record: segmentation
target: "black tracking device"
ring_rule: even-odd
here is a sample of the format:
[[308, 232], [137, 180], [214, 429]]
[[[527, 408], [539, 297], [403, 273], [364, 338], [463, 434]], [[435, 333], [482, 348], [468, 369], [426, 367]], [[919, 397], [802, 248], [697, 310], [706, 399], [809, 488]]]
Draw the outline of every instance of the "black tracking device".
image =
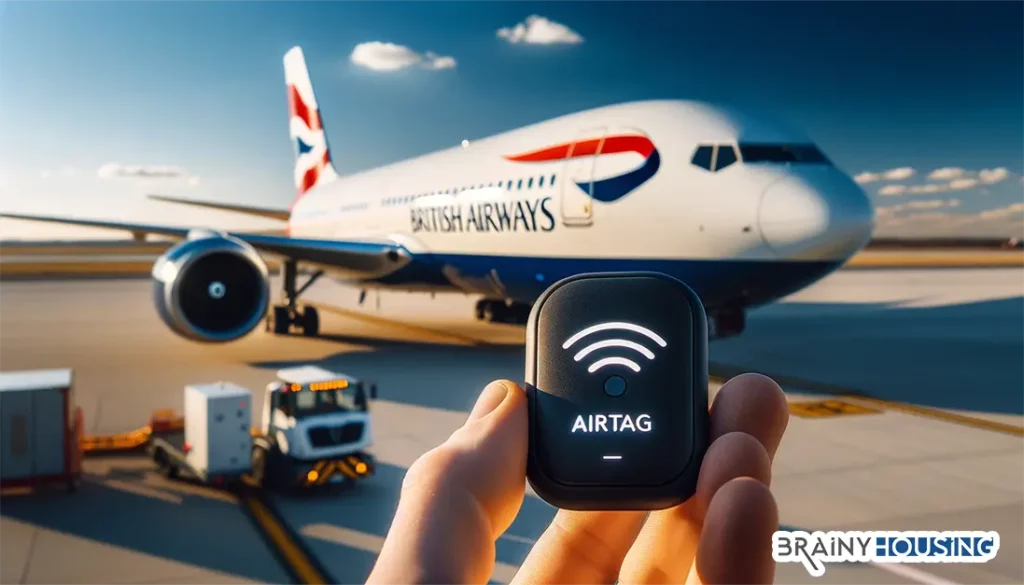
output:
[[558, 508], [577, 510], [657, 510], [680, 504], [695, 493], [698, 474], [708, 443], [708, 338], [706, 313], [697, 295], [682, 282], [664, 274], [648, 272], [582, 274], [558, 281], [542, 294], [532, 309], [527, 326], [526, 359], [526, 387], [529, 397], [529, 430], [528, 479], [536, 494]]

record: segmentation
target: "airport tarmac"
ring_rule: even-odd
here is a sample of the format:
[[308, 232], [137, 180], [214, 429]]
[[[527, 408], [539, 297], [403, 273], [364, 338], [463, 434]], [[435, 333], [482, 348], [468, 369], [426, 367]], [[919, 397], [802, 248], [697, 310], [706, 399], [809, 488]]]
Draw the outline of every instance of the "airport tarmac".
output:
[[[800, 565], [779, 565], [776, 582], [965, 584], [1024, 582], [1024, 438], [1006, 429], [1024, 427], [1022, 355], [1024, 351], [1024, 272], [1018, 268], [896, 271], [842, 271], [782, 303], [755, 312], [743, 337], [712, 343], [713, 362], [866, 392], [873, 398], [856, 414], [811, 418], [793, 417], [774, 466], [773, 483], [783, 525], [803, 529], [997, 530], [1002, 538], [1000, 556], [986, 565], [832, 566], [821, 580], [809, 576]], [[261, 392], [277, 368], [298, 363], [322, 363], [378, 384], [380, 396], [373, 406], [379, 474], [363, 484], [324, 497], [279, 497], [279, 506], [338, 582], [360, 582], [366, 577], [390, 523], [403, 473], [417, 456], [444, 440], [464, 419], [478, 392], [493, 378], [522, 378], [521, 329], [477, 324], [471, 318], [472, 298], [370, 293], [360, 308], [357, 292], [326, 281], [313, 286], [308, 299], [322, 306], [323, 339], [273, 337], [260, 331], [230, 346], [206, 346], [180, 340], [162, 326], [150, 305], [150, 282], [143, 280], [5, 282], [0, 288], [0, 369], [72, 367], [90, 432], [115, 432], [139, 427], [156, 408], [180, 408], [184, 384], [227, 379]], [[89, 482], [79, 494], [3, 499], [3, 582], [282, 582], [284, 577], [237, 507], [208, 493], [184, 493], [128, 460], [88, 462]], [[531, 495], [508, 533], [499, 542], [495, 581], [506, 583], [554, 511]], [[794, 403], [816, 399], [820, 389], [789, 384], [786, 389]], [[909, 402], [921, 409], [913, 415], [889, 401]], [[966, 424], [942, 416], [949, 411], [967, 413]]]

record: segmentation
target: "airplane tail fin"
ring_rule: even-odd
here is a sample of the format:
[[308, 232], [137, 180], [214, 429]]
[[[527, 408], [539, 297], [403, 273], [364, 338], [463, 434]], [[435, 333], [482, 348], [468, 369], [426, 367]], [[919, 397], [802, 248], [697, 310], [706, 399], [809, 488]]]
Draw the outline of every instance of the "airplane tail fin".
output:
[[296, 153], [294, 173], [297, 192], [296, 202], [312, 188], [335, 180], [338, 176], [332, 162], [323, 123], [310, 79], [301, 47], [295, 46], [284, 55], [285, 78], [288, 96], [290, 136]]

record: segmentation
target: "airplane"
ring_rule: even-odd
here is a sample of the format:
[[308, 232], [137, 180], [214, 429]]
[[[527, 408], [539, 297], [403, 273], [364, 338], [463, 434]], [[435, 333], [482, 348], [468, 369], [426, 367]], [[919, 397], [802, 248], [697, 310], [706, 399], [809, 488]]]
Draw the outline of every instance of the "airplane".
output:
[[[750, 309], [776, 301], [830, 274], [866, 245], [874, 229], [874, 210], [865, 192], [800, 131], [731, 109], [698, 101], [660, 100], [623, 103], [574, 113], [345, 177], [336, 172], [302, 49], [296, 45], [283, 57], [297, 193], [288, 210], [165, 197], [164, 201], [275, 218], [287, 222], [283, 234], [227, 232], [213, 229], [4, 213], [2, 217], [125, 230], [137, 235], [156, 234], [182, 240], [157, 260], [152, 271], [155, 307], [165, 324], [181, 337], [202, 342], [228, 342], [244, 337], [262, 322], [275, 334], [319, 335], [320, 321], [316, 308], [300, 303], [301, 295], [323, 274], [362, 289], [361, 302], [369, 289], [477, 294], [476, 319], [524, 326], [533, 303], [548, 286], [563, 278], [583, 272], [658, 271], [683, 280], [700, 296], [708, 315], [711, 340], [741, 334]], [[283, 302], [273, 304], [265, 256], [282, 262]], [[310, 276], [300, 284], [300, 267]]]

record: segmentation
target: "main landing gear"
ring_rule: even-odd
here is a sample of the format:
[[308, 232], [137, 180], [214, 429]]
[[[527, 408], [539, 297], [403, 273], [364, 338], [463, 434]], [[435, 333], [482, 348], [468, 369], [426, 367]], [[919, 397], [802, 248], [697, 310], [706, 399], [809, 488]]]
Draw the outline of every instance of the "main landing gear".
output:
[[492, 323], [512, 325], [525, 325], [528, 320], [532, 305], [514, 302], [508, 303], [502, 300], [490, 299], [483, 299], [478, 302], [476, 306], [476, 318], [481, 321]]
[[305, 337], [313, 337], [318, 335], [320, 324], [317, 309], [310, 306], [300, 307], [297, 302], [300, 295], [304, 292], [322, 275], [323, 271], [314, 272], [303, 285], [297, 289], [297, 262], [293, 260], [288, 260], [283, 263], [282, 271], [283, 289], [282, 293], [286, 303], [272, 306], [266, 320], [266, 330], [278, 334], [289, 334], [293, 326], [297, 327]]

